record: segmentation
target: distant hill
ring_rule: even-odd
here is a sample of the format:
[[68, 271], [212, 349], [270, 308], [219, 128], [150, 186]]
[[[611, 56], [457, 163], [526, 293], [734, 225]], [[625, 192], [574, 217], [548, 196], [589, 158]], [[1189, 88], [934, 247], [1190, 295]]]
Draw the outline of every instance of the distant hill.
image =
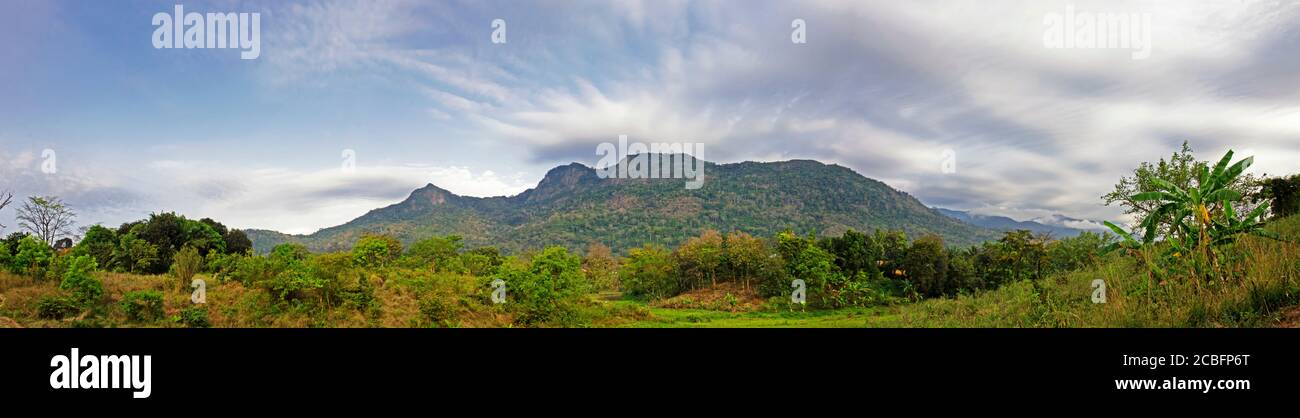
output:
[[793, 160], [780, 162], [706, 163], [704, 185], [695, 191], [684, 188], [685, 179], [599, 179], [594, 168], [575, 163], [551, 169], [536, 187], [514, 196], [484, 198], [460, 196], [431, 184], [414, 191], [403, 202], [374, 210], [347, 223], [306, 235], [289, 235], [263, 230], [246, 231], [258, 252], [266, 252], [282, 242], [300, 242], [315, 251], [347, 250], [364, 232], [389, 233], [406, 244], [431, 236], [459, 234], [470, 247], [493, 245], [508, 251], [554, 245], [577, 249], [598, 241], [619, 252], [650, 242], [674, 246], [708, 228], [724, 231], [738, 230], [768, 238], [787, 228], [801, 233], [840, 234], [845, 230], [902, 229], [912, 237], [931, 232], [942, 237], [948, 245], [969, 245], [997, 238], [999, 233], [959, 221], [930, 208], [909, 195], [844, 167], [807, 160]]
[[974, 214], [966, 211], [960, 211], [941, 208], [934, 208], [939, 212], [945, 215], [972, 225], [997, 231], [1028, 230], [1037, 233], [1049, 233], [1053, 236], [1060, 238], [1076, 236], [1085, 231], [1099, 232], [1098, 228], [1088, 228], [1084, 229], [1067, 227], [1061, 225], [1078, 225], [1083, 226], [1100, 225], [1095, 222], [1057, 215], [1047, 218], [1037, 218], [1025, 221], [1017, 221], [1009, 217]]

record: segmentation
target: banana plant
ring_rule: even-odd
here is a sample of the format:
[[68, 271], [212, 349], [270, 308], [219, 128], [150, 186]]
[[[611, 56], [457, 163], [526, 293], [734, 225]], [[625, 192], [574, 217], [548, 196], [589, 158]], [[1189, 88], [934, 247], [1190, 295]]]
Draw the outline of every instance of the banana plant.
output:
[[[1230, 165], [1234, 153], [1230, 149], [1212, 169], [1204, 165], [1200, 166], [1195, 185], [1184, 189], [1158, 177], [1150, 182], [1157, 190], [1134, 194], [1130, 198], [1137, 202], [1156, 202], [1156, 208], [1138, 225], [1142, 232], [1141, 240], [1108, 221], [1105, 225], [1122, 238], [1108, 248], [1137, 249], [1151, 244], [1160, 238], [1169, 245], [1168, 251], [1176, 257], [1193, 255], [1198, 263], [1216, 266], [1215, 247], [1234, 242], [1241, 234], [1251, 234], [1276, 239], [1282, 238], [1263, 229], [1261, 218], [1268, 210], [1268, 204], [1259, 206], [1243, 217], [1238, 217], [1234, 205], [1243, 198], [1242, 194], [1230, 187], [1253, 162], [1253, 157], [1248, 157]], [[1166, 231], [1164, 237], [1157, 237], [1161, 231]]]

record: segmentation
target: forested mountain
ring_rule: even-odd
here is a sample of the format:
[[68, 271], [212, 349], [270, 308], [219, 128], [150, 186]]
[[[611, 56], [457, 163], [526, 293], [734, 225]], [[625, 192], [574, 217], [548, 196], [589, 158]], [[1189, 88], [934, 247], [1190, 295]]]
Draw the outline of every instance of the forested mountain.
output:
[[961, 222], [927, 207], [913, 197], [844, 167], [805, 159], [778, 162], [706, 163], [704, 185], [694, 190], [685, 188], [686, 179], [601, 179], [594, 168], [575, 163], [551, 169], [536, 187], [514, 196], [484, 198], [460, 196], [431, 184], [416, 190], [403, 202], [374, 210], [350, 222], [308, 235], [288, 235], [266, 230], [247, 230], [258, 252], [266, 252], [281, 242], [299, 242], [316, 251], [346, 250], [364, 233], [390, 234], [407, 244], [428, 236], [458, 234], [468, 246], [497, 246], [507, 252], [558, 244], [575, 250], [597, 241], [619, 252], [651, 242], [674, 246], [705, 229], [738, 230], [766, 238], [788, 228], [799, 233], [838, 234], [849, 228], [865, 231], [876, 229], [901, 229], [913, 236], [929, 233], [939, 234], [948, 245], [969, 245], [999, 237], [996, 232]]

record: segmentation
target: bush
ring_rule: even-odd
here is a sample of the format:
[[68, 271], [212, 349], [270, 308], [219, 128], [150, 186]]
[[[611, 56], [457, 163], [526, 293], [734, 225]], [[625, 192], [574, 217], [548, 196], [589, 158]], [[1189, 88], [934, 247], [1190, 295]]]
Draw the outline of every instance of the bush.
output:
[[71, 259], [59, 288], [63, 290], [71, 291], [74, 298], [80, 303], [87, 305], [96, 301], [103, 295], [103, 287], [101, 282], [92, 275], [97, 263], [89, 256], [78, 256]]
[[136, 291], [126, 293], [123, 298], [119, 303], [119, 306], [130, 321], [151, 321], [159, 319], [164, 316], [164, 306], [162, 293], [157, 291]]
[[0, 269], [8, 269], [12, 262], [12, 254], [6, 242], [0, 241]]
[[172, 272], [180, 279], [180, 285], [183, 287], [189, 286], [191, 280], [199, 271], [202, 268], [203, 258], [195, 247], [186, 246], [174, 255], [174, 262], [171, 267]]
[[419, 306], [420, 312], [435, 325], [442, 327], [448, 327], [456, 318], [458, 313], [456, 308], [456, 304], [441, 295], [432, 295], [421, 300]]
[[53, 319], [62, 319], [79, 313], [82, 309], [80, 304], [74, 298], [66, 296], [48, 296], [40, 299], [37, 305], [37, 313], [40, 318]]
[[191, 328], [207, 328], [211, 326], [207, 311], [203, 308], [195, 307], [183, 309], [180, 313], [179, 322]]
[[542, 323], [551, 323], [565, 325], [576, 323], [578, 314], [577, 306], [588, 289], [581, 273], [581, 261], [578, 256], [569, 254], [565, 248], [552, 246], [545, 249], [532, 259], [531, 265], [525, 266], [518, 262], [504, 264], [495, 277], [505, 281], [507, 288], [507, 296], [510, 300], [509, 308], [515, 311], [517, 321], [530, 325]]
[[54, 253], [52, 248], [44, 242], [32, 236], [28, 235], [21, 239], [10, 262], [9, 269], [12, 274], [25, 274], [38, 279], [44, 275], [44, 270], [54, 258]]

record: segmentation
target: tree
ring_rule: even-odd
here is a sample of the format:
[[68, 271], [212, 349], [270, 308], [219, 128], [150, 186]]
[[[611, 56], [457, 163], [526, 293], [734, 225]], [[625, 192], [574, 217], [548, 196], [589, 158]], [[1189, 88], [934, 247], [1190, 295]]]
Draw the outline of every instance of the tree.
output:
[[764, 240], [739, 231], [733, 231], [726, 236], [724, 248], [725, 252], [726, 269], [731, 276], [731, 280], [740, 280], [747, 289], [754, 282], [761, 282], [766, 280], [771, 276], [780, 274], [783, 267], [778, 256], [772, 252]]
[[415, 242], [407, 251], [407, 256], [412, 257], [432, 266], [435, 271], [450, 271], [459, 270], [458, 261], [459, 252], [463, 248], [462, 237], [458, 235], [449, 235], [445, 237], [432, 237]]
[[[1150, 217], [1162, 206], [1159, 202], [1148, 199], [1139, 199], [1135, 197], [1149, 193], [1156, 193], [1166, 189], [1165, 185], [1184, 190], [1209, 186], [1201, 182], [1210, 180], [1201, 177], [1200, 173], [1208, 171], [1209, 162], [1196, 160], [1188, 143], [1184, 141], [1180, 150], [1174, 153], [1168, 160], [1162, 159], [1155, 163], [1142, 162], [1131, 177], [1123, 177], [1114, 187], [1113, 191], [1102, 196], [1106, 205], [1117, 204], [1124, 208], [1125, 213], [1139, 219], [1151, 219], [1149, 227], [1155, 229], [1160, 233], [1179, 234], [1178, 229], [1171, 213], [1165, 213], [1154, 218]], [[1244, 196], [1255, 194], [1259, 184], [1252, 175], [1238, 175], [1221, 184], [1221, 188], [1228, 189]], [[1248, 212], [1252, 208], [1238, 207]]]
[[[1241, 181], [1243, 172], [1253, 164], [1253, 157], [1248, 157], [1230, 165], [1234, 153], [1230, 149], [1211, 170], [1206, 166], [1198, 166], [1196, 184], [1185, 188], [1161, 179], [1153, 179], [1154, 191], [1142, 192], [1129, 197], [1130, 201], [1154, 203], [1157, 208], [1143, 219], [1139, 226], [1142, 231], [1141, 242], [1133, 235], [1108, 221], [1104, 224], [1124, 239], [1109, 248], [1123, 247], [1136, 248], [1154, 243], [1159, 237], [1168, 244], [1168, 252], [1179, 258], [1190, 254], [1193, 269], [1204, 278], [1218, 268], [1216, 251], [1219, 246], [1235, 242], [1239, 235], [1251, 234], [1280, 240], [1277, 235], [1262, 228], [1261, 217], [1268, 211], [1268, 204], [1262, 204], [1243, 216], [1238, 216], [1236, 207], [1245, 195], [1231, 186]], [[1167, 230], [1159, 227], [1160, 222], [1170, 222], [1172, 227]]]
[[665, 248], [658, 245], [648, 244], [643, 247], [631, 249], [620, 271], [620, 283], [625, 292], [635, 297], [643, 297], [651, 299], [665, 298], [676, 295], [680, 290], [677, 280], [677, 265], [672, 259], [672, 254]]
[[854, 276], [859, 272], [864, 272], [872, 278], [879, 270], [877, 263], [882, 257], [882, 250], [880, 245], [868, 235], [849, 229], [839, 237], [833, 237], [827, 240], [827, 249], [835, 255], [837, 265], [846, 276]]
[[174, 255], [174, 262], [171, 268], [179, 279], [182, 287], [188, 286], [191, 280], [202, 267], [203, 258], [194, 247], [187, 246]]
[[230, 254], [246, 254], [254, 248], [251, 241], [243, 230], [236, 229], [232, 229], [222, 235], [225, 244], [226, 252]]
[[1260, 187], [1257, 194], [1251, 197], [1256, 203], [1268, 200], [1273, 213], [1273, 217], [1280, 218], [1300, 213], [1300, 173], [1291, 176], [1266, 178], [1259, 180]]
[[54, 259], [55, 255], [50, 246], [33, 236], [29, 235], [22, 238], [17, 247], [13, 250], [14, 254], [11, 259], [9, 268], [11, 273], [18, 274], [27, 274], [37, 277], [43, 275], [43, 271]]
[[583, 259], [583, 270], [590, 283], [597, 289], [618, 289], [618, 261], [614, 257], [609, 247], [597, 242], [593, 242], [588, 246]]
[[940, 296], [956, 290], [948, 281], [948, 257], [942, 240], [938, 235], [928, 234], [917, 239], [908, 250], [903, 260], [902, 265], [907, 277], [914, 283], [919, 293], [928, 296]]
[[119, 242], [112, 254], [113, 265], [130, 273], [140, 273], [148, 271], [158, 258], [158, 251], [157, 247], [145, 240], [138, 237], [134, 234], [129, 233], [119, 238]]
[[101, 282], [91, 274], [97, 267], [95, 262], [90, 256], [78, 256], [72, 258], [59, 286], [60, 289], [71, 291], [75, 299], [84, 306], [91, 304], [98, 300], [103, 295], [103, 287]]
[[354, 264], [363, 267], [382, 267], [387, 265], [402, 254], [401, 243], [391, 236], [370, 234], [361, 237], [354, 246], [352, 251]]
[[699, 237], [693, 237], [687, 240], [679, 246], [675, 254], [680, 266], [680, 270], [687, 282], [687, 287], [696, 288], [716, 284], [719, 270], [723, 265], [723, 237], [715, 230], [705, 230]]
[[[0, 191], [0, 211], [11, 204], [13, 195], [13, 192], [9, 191]], [[0, 230], [4, 229], [6, 225], [0, 224]]]
[[17, 217], [20, 227], [29, 231], [48, 245], [53, 245], [58, 238], [72, 234], [70, 229], [74, 223], [76, 214], [57, 197], [53, 196], [32, 196], [17, 210]]
[[788, 295], [791, 289], [791, 282], [786, 280], [785, 277], [804, 280], [809, 302], [818, 306], [825, 306], [831, 302], [828, 292], [833, 285], [841, 281], [842, 277], [835, 266], [835, 257], [815, 243], [814, 235], [810, 234], [807, 238], [802, 238], [787, 230], [777, 235], [777, 250], [784, 261], [787, 276], [775, 276], [761, 287], [760, 291], [765, 296]]

